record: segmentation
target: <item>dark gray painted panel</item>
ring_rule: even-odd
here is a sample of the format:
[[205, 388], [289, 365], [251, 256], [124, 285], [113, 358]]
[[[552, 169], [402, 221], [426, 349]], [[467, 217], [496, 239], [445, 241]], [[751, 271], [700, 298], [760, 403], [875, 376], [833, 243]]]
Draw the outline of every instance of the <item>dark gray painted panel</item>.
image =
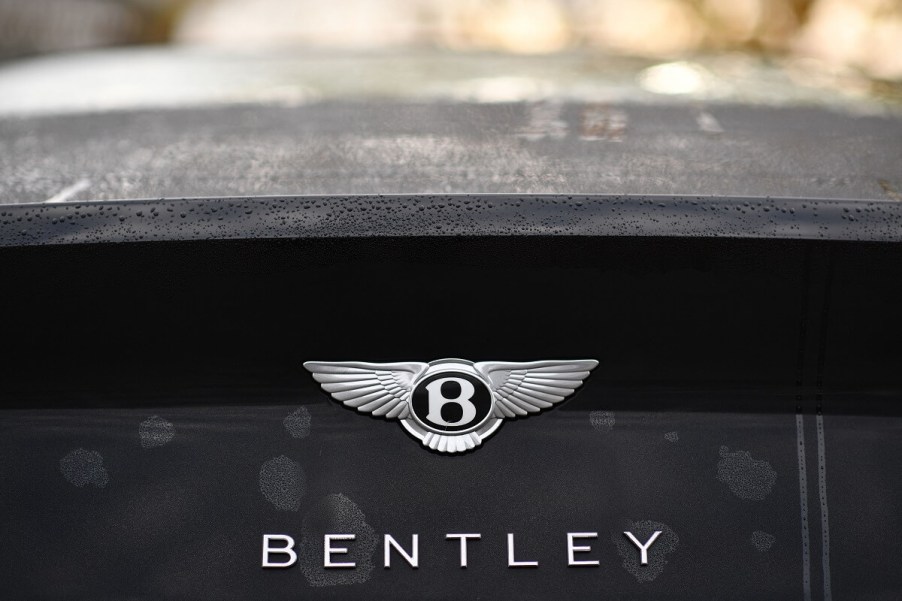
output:
[[[41, 202], [54, 197], [84, 200], [280, 195], [441, 194], [461, 193], [757, 196], [899, 200], [902, 196], [899, 162], [902, 151], [902, 120], [893, 116], [857, 116], [819, 108], [777, 108], [734, 105], [703, 107], [593, 104], [348, 102], [333, 101], [291, 108], [248, 106], [0, 119], [0, 203]], [[702, 110], [718, 127], [700, 126], [699, 116]]]

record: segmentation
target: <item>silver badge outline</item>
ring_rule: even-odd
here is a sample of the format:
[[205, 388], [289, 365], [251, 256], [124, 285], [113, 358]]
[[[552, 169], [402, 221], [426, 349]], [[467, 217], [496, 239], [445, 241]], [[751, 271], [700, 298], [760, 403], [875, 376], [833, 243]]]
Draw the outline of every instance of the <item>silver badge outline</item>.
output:
[[[406, 430], [428, 448], [441, 453], [455, 454], [475, 449], [498, 429], [505, 419], [522, 418], [557, 406], [575, 392], [599, 363], [595, 360], [548, 360], [525, 362], [484, 361], [475, 363], [464, 359], [447, 358], [427, 362], [374, 363], [355, 361], [306, 361], [304, 366], [325, 391], [336, 401], [361, 413], [393, 420], [397, 419]], [[486, 416], [464, 430], [451, 433], [429, 427], [413, 409], [413, 393], [421, 382], [434, 374], [460, 372], [476, 378], [486, 386], [490, 394], [491, 405]]]

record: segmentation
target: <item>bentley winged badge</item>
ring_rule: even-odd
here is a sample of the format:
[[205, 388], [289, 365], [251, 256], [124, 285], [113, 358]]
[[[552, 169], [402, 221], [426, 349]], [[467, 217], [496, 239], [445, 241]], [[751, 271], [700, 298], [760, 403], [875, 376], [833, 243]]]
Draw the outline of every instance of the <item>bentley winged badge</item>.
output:
[[552, 407], [566, 399], [578, 388], [598, 364], [597, 360], [554, 360], [527, 362], [474, 362], [458, 359], [443, 359], [426, 363], [418, 362], [384, 363], [307, 361], [303, 365], [335, 400], [362, 413], [399, 420], [404, 428], [429, 448], [444, 453], [459, 453], [475, 448], [496, 431], [505, 418], [524, 417]]

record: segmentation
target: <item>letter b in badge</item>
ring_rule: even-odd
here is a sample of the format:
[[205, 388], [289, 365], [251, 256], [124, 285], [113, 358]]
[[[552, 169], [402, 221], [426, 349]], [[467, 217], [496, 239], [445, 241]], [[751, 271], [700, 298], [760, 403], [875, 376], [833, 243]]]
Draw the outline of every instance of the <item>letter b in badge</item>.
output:
[[[458, 426], [472, 422], [476, 414], [476, 408], [470, 400], [475, 392], [475, 387], [469, 382], [461, 378], [453, 377], [448, 377], [435, 380], [426, 386], [429, 402], [429, 411], [427, 418], [432, 422], [444, 426]], [[455, 403], [460, 406], [462, 415], [459, 420], [452, 422], [446, 421], [442, 415], [442, 408], [448, 403]], [[450, 398], [444, 396], [443, 391], [451, 387], [446, 385], [450, 384], [457, 384], [459, 392], [458, 397]]]
[[412, 409], [416, 418], [426, 425], [434, 429], [446, 432], [462, 432], [476, 427], [488, 417], [491, 410], [491, 394], [487, 385], [475, 376], [463, 372], [447, 371], [426, 378], [416, 386], [412, 396]]

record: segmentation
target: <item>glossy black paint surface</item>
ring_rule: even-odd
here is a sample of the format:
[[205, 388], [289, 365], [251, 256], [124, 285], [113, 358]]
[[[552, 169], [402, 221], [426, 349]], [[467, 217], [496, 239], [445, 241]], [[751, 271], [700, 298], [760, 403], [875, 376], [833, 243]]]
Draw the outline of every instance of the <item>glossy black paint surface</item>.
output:
[[[0, 269], [7, 286], [0, 300], [4, 341], [0, 359], [2, 564], [12, 566], [0, 583], [3, 598], [115, 599], [482, 598], [802, 598], [806, 585], [815, 597], [898, 599], [902, 582], [892, 560], [900, 550], [900, 442], [902, 251], [897, 243], [600, 236], [420, 237], [410, 236], [55, 245], [0, 249]], [[547, 413], [507, 423], [480, 448], [458, 458], [426, 451], [397, 424], [356, 414], [329, 399], [300, 365], [306, 360], [426, 361], [446, 357], [486, 360], [596, 358], [601, 364], [572, 399]], [[347, 529], [360, 535], [351, 557], [375, 567], [342, 577], [311, 569], [261, 570], [260, 536], [283, 532], [305, 542], [302, 560], [308, 567], [322, 559], [321, 534]], [[645, 520], [666, 525], [679, 540], [654, 578], [642, 581], [625, 569], [617, 548], [623, 531]], [[381, 541], [366, 541], [387, 532], [408, 546], [412, 532], [420, 534], [420, 568], [412, 571], [396, 555], [391, 569], [383, 569]], [[105, 475], [75, 486], [60, 462], [78, 448], [102, 455]], [[566, 532], [599, 532], [588, 557], [601, 561], [599, 568], [566, 568]], [[175, 435], [164, 444], [142, 445], [142, 424], [155, 415], [171, 423]], [[470, 545], [470, 568], [457, 568], [458, 546], [443, 539], [450, 532], [480, 532], [483, 539]], [[516, 533], [518, 558], [539, 560], [538, 570], [506, 568], [505, 535]], [[309, 415], [309, 435], [285, 420], [301, 408]], [[821, 414], [826, 470], [819, 467], [817, 414]], [[800, 448], [808, 497], [800, 497]], [[808, 524], [807, 585], [802, 525]]]
[[712, 237], [829, 240], [902, 241], [902, 203], [891, 200], [874, 200], [700, 196], [452, 194], [440, 195], [297, 196], [250, 198], [207, 198], [15, 205], [0, 206], [0, 247], [123, 242], [259, 239], [481, 236], [565, 236]]

